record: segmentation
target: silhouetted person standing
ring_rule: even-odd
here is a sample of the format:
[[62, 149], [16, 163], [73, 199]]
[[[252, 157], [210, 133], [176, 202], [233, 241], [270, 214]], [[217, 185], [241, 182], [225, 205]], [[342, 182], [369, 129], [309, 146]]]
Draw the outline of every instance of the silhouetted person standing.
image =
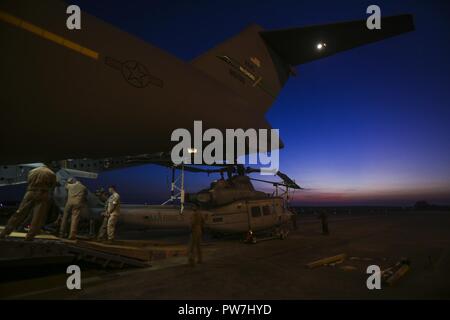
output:
[[201, 244], [203, 229], [204, 223], [204, 219], [203, 214], [199, 211], [197, 207], [193, 207], [193, 212], [191, 216], [191, 237], [189, 247], [189, 262], [191, 266], [194, 266], [196, 262], [198, 263], [202, 263], [202, 259]]
[[329, 235], [328, 220], [327, 214], [325, 210], [322, 210], [319, 214], [319, 219], [321, 219], [322, 227], [322, 234], [325, 235]]

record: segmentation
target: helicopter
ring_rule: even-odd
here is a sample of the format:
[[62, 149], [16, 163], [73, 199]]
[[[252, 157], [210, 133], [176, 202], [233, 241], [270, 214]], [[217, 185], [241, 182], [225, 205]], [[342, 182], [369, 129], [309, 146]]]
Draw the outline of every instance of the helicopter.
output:
[[[289, 225], [294, 213], [289, 206], [289, 197], [290, 191], [303, 189], [283, 172], [277, 172], [277, 176], [281, 178], [281, 182], [276, 182], [248, 177], [248, 174], [261, 172], [259, 168], [245, 167], [241, 164], [227, 166], [211, 169], [206, 169], [184, 165], [172, 168], [171, 198], [160, 206], [142, 206], [124, 207], [125, 212], [121, 216], [119, 221], [127, 225], [135, 225], [141, 227], [165, 229], [185, 229], [190, 227], [190, 216], [196, 206], [205, 216], [205, 228], [215, 234], [226, 234], [264, 231]], [[184, 171], [209, 173], [220, 173], [220, 179], [213, 181], [209, 187], [194, 193], [184, 193]], [[272, 184], [275, 188], [275, 192], [271, 194], [256, 190], [251, 181], [257, 181]], [[179, 177], [175, 178], [175, 170], [181, 171]], [[224, 179], [224, 173], [228, 175]], [[179, 205], [173, 204], [178, 201]]]
[[[67, 199], [67, 192], [65, 185], [70, 178], [80, 179], [97, 179], [99, 173], [145, 163], [163, 166], [171, 169], [172, 175], [169, 199], [159, 205], [135, 204], [122, 204], [118, 224], [123, 228], [131, 230], [151, 230], [156, 229], [190, 231], [190, 217], [195, 207], [205, 215], [205, 229], [215, 235], [245, 233], [249, 231], [256, 232], [273, 229], [288, 225], [292, 218], [293, 212], [289, 205], [289, 199], [291, 191], [303, 189], [297, 183], [282, 172], [275, 173], [282, 180], [278, 182], [249, 177], [248, 175], [261, 172], [260, 168], [245, 167], [242, 164], [203, 168], [195, 165], [174, 165], [163, 156], [157, 158], [141, 156], [127, 159], [110, 158], [103, 160], [103, 168], [95, 165], [98, 160], [84, 159], [47, 163], [55, 172], [58, 181], [53, 193], [53, 210], [46, 222], [52, 223], [64, 209]], [[100, 192], [87, 191], [87, 208], [81, 212], [81, 225], [88, 225], [84, 222], [96, 223], [100, 221], [105, 208], [105, 195]], [[28, 172], [34, 168], [44, 165], [44, 163], [35, 163], [18, 166], [4, 166], [0, 168], [0, 176], [4, 186], [25, 183]], [[212, 182], [209, 187], [196, 192], [185, 192], [185, 172], [213, 174], [220, 174], [220, 178]], [[271, 184], [276, 190], [272, 193], [268, 193], [256, 190], [252, 181]]]

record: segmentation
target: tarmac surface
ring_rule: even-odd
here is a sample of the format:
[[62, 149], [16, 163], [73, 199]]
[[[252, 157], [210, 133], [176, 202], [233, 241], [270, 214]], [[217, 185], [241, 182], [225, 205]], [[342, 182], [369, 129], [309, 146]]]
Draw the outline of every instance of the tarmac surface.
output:
[[[48, 275], [38, 278], [9, 281], [0, 284], [0, 290], [2, 298], [37, 299], [450, 299], [450, 212], [403, 212], [360, 216], [338, 215], [329, 217], [330, 236], [322, 236], [319, 220], [313, 217], [298, 218], [298, 230], [291, 232], [288, 239], [266, 241], [251, 245], [243, 243], [237, 239], [230, 239], [206, 242], [203, 247], [205, 256], [204, 263], [193, 267], [187, 265], [186, 257], [170, 258], [146, 269], [131, 269], [119, 272], [106, 272], [82, 271], [82, 290], [68, 290], [65, 285], [67, 274]], [[382, 270], [396, 263], [404, 256], [411, 261], [411, 270], [393, 286], [383, 285], [381, 290], [368, 290], [366, 284], [367, 276], [366, 270], [369, 265], [379, 265]], [[347, 259], [341, 264], [310, 269], [304, 267], [307, 263], [342, 253], [347, 254]]]

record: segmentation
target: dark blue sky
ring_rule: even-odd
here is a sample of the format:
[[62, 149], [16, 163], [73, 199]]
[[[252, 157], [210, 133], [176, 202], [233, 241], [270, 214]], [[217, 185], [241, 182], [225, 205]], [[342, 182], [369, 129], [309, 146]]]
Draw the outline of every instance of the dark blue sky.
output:
[[[385, 16], [412, 12], [415, 19], [416, 31], [381, 42], [359, 48], [297, 67], [298, 77], [291, 78], [268, 113], [267, 118], [274, 128], [279, 128], [286, 147], [281, 152], [281, 171], [287, 173], [308, 190], [295, 193], [295, 200], [300, 204], [384, 204], [407, 205], [421, 199], [443, 204], [450, 203], [450, 52], [450, 1], [444, 1], [273, 1], [134, 1], [79, 0], [70, 2], [79, 5], [82, 9], [187, 61], [239, 32], [251, 23], [256, 23], [268, 30], [367, 18], [366, 7], [372, 4], [378, 4]], [[150, 165], [107, 173], [90, 186], [117, 184], [125, 199], [131, 202], [157, 202], [168, 195], [168, 169]], [[195, 191], [208, 184], [210, 179], [205, 175], [187, 175], [188, 191]]]
[[[239, 32], [251, 23], [258, 23], [267, 30], [366, 18], [366, 7], [372, 4], [380, 5], [383, 15], [414, 13], [416, 28], [415, 32], [363, 47], [298, 67], [298, 76], [290, 80], [266, 116], [274, 128], [279, 128], [286, 147], [281, 153], [281, 170], [289, 174], [309, 190], [296, 193], [298, 203], [372, 203], [407, 204], [422, 198], [441, 203], [450, 203], [450, 64], [448, 60], [450, 56], [450, 5], [447, 1], [213, 1], [108, 1], [75, 1], [85, 10], [187, 61]], [[99, 182], [116, 182], [132, 201], [160, 199], [166, 191], [168, 171], [153, 165], [106, 174]], [[192, 191], [201, 188], [209, 179], [204, 175], [188, 175], [187, 187]]]

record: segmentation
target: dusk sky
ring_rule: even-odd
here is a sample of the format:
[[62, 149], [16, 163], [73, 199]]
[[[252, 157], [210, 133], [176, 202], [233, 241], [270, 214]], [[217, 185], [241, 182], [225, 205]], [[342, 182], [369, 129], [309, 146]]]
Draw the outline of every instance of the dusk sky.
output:
[[[295, 203], [299, 205], [412, 205], [415, 201], [424, 199], [437, 204], [450, 204], [450, 38], [450, 1], [444, 1], [260, 1], [104, 1], [76, 0], [69, 3], [78, 4], [82, 9], [177, 56], [187, 62], [219, 43], [233, 36], [250, 24], [256, 23], [268, 30], [367, 18], [366, 9], [371, 4], [379, 5], [384, 16], [408, 13], [414, 14], [416, 31], [339, 54], [297, 67], [297, 76], [290, 79], [266, 116], [274, 128], [279, 128], [285, 147], [280, 153], [281, 171], [288, 174], [307, 190], [295, 192]], [[159, 202], [169, 195], [168, 182], [170, 175], [167, 169], [152, 165], [146, 165], [102, 174], [97, 181], [88, 183], [92, 187], [116, 183], [126, 202]], [[187, 174], [187, 189], [192, 192], [206, 187], [215, 176], [208, 177], [204, 174]], [[257, 184], [258, 188], [269, 190], [267, 186]]]

